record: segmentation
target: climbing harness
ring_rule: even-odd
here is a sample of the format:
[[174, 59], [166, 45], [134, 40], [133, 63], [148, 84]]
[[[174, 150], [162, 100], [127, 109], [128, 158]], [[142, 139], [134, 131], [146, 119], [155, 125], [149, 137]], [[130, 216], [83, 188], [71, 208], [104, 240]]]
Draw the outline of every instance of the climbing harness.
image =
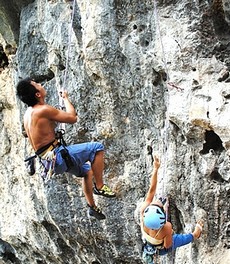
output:
[[46, 150], [41, 153], [40, 153], [44, 148], [39, 149], [41, 150], [36, 151], [36, 154], [39, 158], [40, 163], [42, 166], [40, 167], [44, 169], [40, 172], [42, 179], [44, 180], [49, 180], [54, 173], [55, 162], [56, 156], [54, 151], [56, 146], [54, 145], [50, 145]]
[[26, 169], [28, 173], [30, 176], [34, 175], [36, 171], [35, 166], [35, 160], [36, 156], [32, 156], [32, 157], [25, 159], [25, 163]]
[[143, 261], [147, 264], [158, 264], [162, 263], [162, 259], [160, 257], [167, 254], [168, 252], [168, 250], [159, 245], [160, 246], [156, 246], [151, 244], [145, 240], [143, 242], [142, 252], [142, 257]]
[[[65, 130], [61, 128], [59, 127], [61, 126], [58, 126], [55, 132], [55, 136], [56, 138], [60, 143], [60, 144], [65, 146], [67, 145], [64, 139]], [[62, 124], [61, 122], [60, 124]]]
[[157, 262], [153, 260], [156, 260], [157, 254], [157, 249], [153, 246], [149, 244], [146, 241], [143, 246], [142, 252], [142, 257], [143, 261], [147, 264], [154, 264], [154, 263], [156, 264]]
[[[44, 181], [48, 181], [51, 177], [51, 176], [55, 174], [54, 169], [55, 169], [56, 155], [55, 150], [56, 148], [61, 146], [63, 147], [60, 151], [61, 156], [65, 162], [66, 164], [67, 170], [65, 171], [69, 171], [74, 165], [70, 155], [67, 148], [66, 149], [66, 144], [61, 134], [59, 137], [59, 139], [55, 139], [55, 140], [37, 150], [34, 155], [26, 159], [25, 158], [25, 162], [28, 162], [32, 160], [35, 162], [35, 158], [38, 157], [40, 165], [39, 169], [39, 173]], [[35, 169], [34, 171], [33, 175], [35, 173]]]
[[[35, 174], [36, 171], [35, 166], [35, 161], [36, 155], [34, 155], [30, 157], [25, 159], [26, 160], [24, 160], [27, 173], [31, 176]], [[26, 140], [27, 135], [25, 133], [24, 135], [25, 138], [24, 143], [24, 154], [25, 158], [27, 155], [26, 151], [27, 147], [27, 138]]]

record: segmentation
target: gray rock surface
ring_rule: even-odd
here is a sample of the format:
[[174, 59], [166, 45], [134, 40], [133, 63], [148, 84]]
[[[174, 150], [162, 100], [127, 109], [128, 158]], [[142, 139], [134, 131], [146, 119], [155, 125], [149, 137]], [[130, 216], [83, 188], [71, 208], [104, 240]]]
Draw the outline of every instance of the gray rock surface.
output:
[[[148, 189], [152, 161], [147, 151], [147, 146], [152, 146], [154, 152], [160, 156], [162, 164], [159, 174], [158, 194], [168, 195], [170, 202], [170, 215], [174, 230], [178, 232], [190, 232], [200, 217], [206, 220], [202, 237], [194, 243], [181, 248], [167, 257], [162, 257], [161, 263], [206, 264], [230, 264], [230, 211], [229, 207], [230, 191], [230, 174], [229, 170], [230, 150], [229, 108], [230, 92], [229, 61], [230, 41], [230, 5], [228, 0], [199, 1], [177, 0], [153, 1], [77, 0], [73, 9], [73, 1], [61, 0], [7, 1], [0, 0], [1, 27], [0, 43], [13, 45], [17, 50], [16, 54], [9, 54], [10, 65], [0, 73], [0, 125], [1, 129], [0, 156], [0, 188], [1, 192], [0, 215], [0, 263], [45, 264], [79, 264], [89, 263], [114, 264], [141, 264], [141, 236], [138, 221], [138, 208]], [[28, 76], [34, 76], [44, 83], [48, 93], [48, 103], [58, 105], [57, 92], [64, 84], [80, 118], [77, 124], [66, 126], [66, 142], [71, 143], [98, 140], [106, 146], [105, 180], [117, 193], [116, 199], [94, 197], [108, 218], [100, 222], [88, 218], [86, 202], [82, 191], [80, 179], [68, 174], [58, 175], [44, 184], [39, 174], [28, 176], [23, 159], [33, 153], [22, 133], [22, 118], [25, 108], [15, 96], [15, 85], [18, 80]], [[72, 11], [75, 16], [71, 24]]]

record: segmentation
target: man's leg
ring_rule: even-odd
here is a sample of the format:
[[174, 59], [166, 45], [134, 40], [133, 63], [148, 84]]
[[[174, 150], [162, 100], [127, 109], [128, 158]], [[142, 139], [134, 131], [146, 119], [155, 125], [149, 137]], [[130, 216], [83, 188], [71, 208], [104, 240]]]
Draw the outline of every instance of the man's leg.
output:
[[95, 156], [95, 158], [92, 164], [92, 169], [95, 181], [96, 187], [97, 189], [101, 189], [103, 186], [104, 185], [103, 180], [104, 162], [104, 151], [98, 151]]
[[102, 220], [106, 218], [104, 214], [101, 211], [95, 204], [93, 196], [93, 185], [92, 181], [93, 175], [93, 171], [91, 170], [89, 170], [86, 175], [82, 180], [83, 192], [84, 190], [85, 197], [87, 201], [89, 207], [89, 215], [94, 217], [98, 219], [98, 220]]
[[88, 172], [90, 166], [87, 164], [88, 160], [91, 164], [91, 166], [97, 189], [101, 189], [104, 185], [103, 181], [104, 161], [104, 147], [101, 143], [97, 142], [88, 142], [86, 143], [77, 144], [73, 145], [69, 145], [67, 148], [71, 156], [74, 157], [74, 161], [78, 161], [80, 165], [81, 164], [85, 164], [81, 167], [81, 170], [75, 171], [78, 167], [77, 163], [74, 168], [69, 171], [77, 176], [81, 174], [89, 173]]
[[104, 151], [97, 151], [97, 154], [96, 152], [95, 157], [93, 163], [91, 164], [94, 177], [95, 181], [94, 194], [101, 195], [106, 197], [111, 198], [115, 197], [115, 193], [105, 184], [104, 184], [103, 180], [104, 162]]
[[83, 177], [82, 181], [82, 185], [85, 197], [89, 206], [95, 206], [95, 204], [93, 196], [93, 190], [92, 192], [93, 186], [92, 180], [93, 176], [93, 173], [91, 169], [90, 172], [89, 170], [85, 177]]
[[[101, 143], [97, 142], [89, 142], [87, 143], [78, 144], [74, 145], [71, 145], [67, 147], [70, 154], [70, 155], [75, 158], [73, 159], [79, 162], [79, 164], [82, 164], [77, 173], [75, 168], [72, 169], [68, 171], [74, 174], [77, 176], [87, 174], [90, 168], [88, 161], [91, 163], [91, 167], [93, 174], [93, 175], [95, 182], [94, 190], [94, 194], [101, 195], [107, 197], [111, 197], [109, 198], [115, 197], [115, 193], [103, 182], [104, 162], [104, 147]], [[77, 163], [76, 166], [78, 169], [79, 167]]]

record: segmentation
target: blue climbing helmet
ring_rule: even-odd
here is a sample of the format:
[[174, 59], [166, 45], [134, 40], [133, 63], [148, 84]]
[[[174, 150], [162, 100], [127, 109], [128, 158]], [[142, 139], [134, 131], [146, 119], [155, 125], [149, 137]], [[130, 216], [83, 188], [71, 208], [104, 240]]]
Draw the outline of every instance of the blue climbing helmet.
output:
[[151, 229], [156, 230], [162, 227], [166, 222], [166, 216], [164, 211], [162, 207], [161, 207], [157, 205], [153, 204], [151, 205], [150, 205], [145, 209], [144, 214], [143, 220], [146, 227]]

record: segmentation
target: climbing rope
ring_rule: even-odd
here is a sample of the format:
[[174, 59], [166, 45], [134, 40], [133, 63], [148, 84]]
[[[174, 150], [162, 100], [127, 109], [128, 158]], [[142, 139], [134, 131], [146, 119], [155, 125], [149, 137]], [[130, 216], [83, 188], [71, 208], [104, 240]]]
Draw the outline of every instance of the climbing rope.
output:
[[[164, 197], [165, 195], [165, 188], [164, 183], [167, 179], [164, 177], [167, 177], [166, 168], [167, 161], [168, 141], [169, 121], [169, 117], [168, 113], [169, 101], [168, 94], [166, 91], [164, 94], [164, 99], [166, 106], [166, 113], [164, 129], [162, 132], [161, 137], [163, 140], [162, 144], [163, 148], [162, 152], [163, 154], [163, 170], [162, 174], [164, 178], [165, 179], [162, 179], [162, 187], [163, 191], [162, 193]], [[168, 71], [166, 56], [162, 39], [162, 37], [160, 25], [156, 0], [153, 0], [154, 10], [154, 15], [156, 28], [159, 34], [159, 38], [162, 52], [162, 58], [166, 73], [167, 74], [167, 78], [170, 79], [169, 74], [169, 69]], [[168, 83], [172, 84], [171, 82]]]
[[165, 68], [166, 73], [168, 78], [169, 78], [169, 73], [167, 65], [166, 55], [165, 54], [164, 47], [161, 35], [161, 30], [159, 20], [158, 11], [157, 7], [156, 0], [153, 0], [154, 7], [154, 11], [155, 23], [156, 27], [158, 30], [159, 34], [159, 38], [161, 46], [162, 54], [162, 58]]
[[65, 72], [64, 77], [62, 89], [63, 87], [63, 90], [66, 84], [66, 82], [68, 71], [70, 52], [70, 48], [72, 40], [72, 32], [74, 17], [76, 2], [76, 0], [74, 0], [73, 3], [72, 11], [71, 20], [69, 28], [69, 38], [68, 42], [67, 55], [65, 68]]
[[[166, 170], [167, 159], [168, 143], [168, 138], [169, 120], [168, 111], [169, 103], [168, 94], [166, 91], [164, 94], [164, 99], [166, 106], [166, 115], [164, 128], [162, 137], [160, 138], [163, 138], [163, 144], [162, 142], [163, 150], [162, 149], [163, 157], [163, 170], [162, 174], [164, 178], [163, 180], [162, 178], [162, 182], [163, 196], [165, 196], [165, 188], [164, 183], [167, 179], [164, 177], [167, 177]], [[154, 13], [156, 29], [157, 29], [159, 33], [159, 37], [162, 53], [162, 58], [167, 76], [168, 79], [170, 79], [169, 74], [169, 70], [168, 70], [166, 57], [163, 43], [162, 38], [160, 25], [157, 6], [156, 0], [153, 0], [154, 8]]]
[[[166, 219], [169, 220], [169, 212], [168, 214], [169, 208], [169, 200], [167, 196], [165, 185], [165, 182], [167, 182], [167, 179], [168, 173], [166, 172], [168, 160], [169, 146], [169, 130], [170, 126], [169, 117], [169, 94], [167, 90], [164, 94], [164, 100], [166, 107], [165, 117], [164, 128], [161, 132], [161, 136], [162, 142], [162, 151], [163, 155], [162, 162], [163, 163], [162, 170], [162, 177], [163, 177], [161, 181], [162, 187], [162, 192], [160, 195], [161, 199], [160, 199], [164, 205], [164, 207], [166, 215]], [[154, 8], [155, 24], [157, 29], [159, 33], [159, 37], [162, 53], [162, 58], [165, 69], [165, 71], [167, 75], [168, 83], [167, 81], [167, 86], [171, 88], [174, 88], [179, 91], [181, 91], [184, 89], [171, 82], [170, 79], [169, 72], [166, 59], [164, 47], [162, 39], [160, 26], [157, 7], [156, 0], [153, 0]], [[155, 256], [154, 263], [162, 263], [160, 264], [168, 263], [167, 255], [163, 256], [159, 256], [157, 253]], [[151, 146], [147, 146], [148, 155], [151, 155], [151, 160], [153, 164], [154, 160], [152, 152], [152, 148]], [[174, 256], [175, 252], [174, 251], [170, 253], [168, 255], [170, 263], [174, 264]]]
[[[169, 96], [168, 92], [164, 92], [164, 99], [166, 107], [166, 114], [164, 128], [162, 131], [162, 137], [161, 137], [163, 140], [162, 144], [163, 148], [162, 152], [163, 154], [163, 169], [162, 173], [163, 177], [162, 182], [162, 197], [166, 198], [166, 202], [164, 206], [166, 214], [166, 218], [168, 221], [169, 217], [169, 200], [167, 196], [165, 185], [165, 182], [167, 182], [167, 175], [168, 175], [166, 171], [168, 160], [169, 143], [168, 145], [169, 137], [169, 129], [170, 125], [169, 118]], [[158, 30], [160, 43], [162, 52], [162, 58], [168, 80], [167, 85], [170, 88], [174, 88], [178, 90], [178, 91], [182, 91], [184, 89], [171, 82], [170, 79], [169, 71], [168, 69], [166, 57], [163, 43], [162, 38], [160, 25], [158, 13], [156, 0], [153, 0], [154, 6], [154, 10], [155, 22], [157, 30]], [[170, 263], [174, 264], [174, 252], [172, 252], [170, 258]], [[166, 255], [165, 257], [161, 258], [161, 263], [168, 263], [166, 259]]]
[[156, 27], [159, 33], [159, 37], [162, 53], [162, 58], [165, 69], [167, 75], [168, 81], [167, 83], [168, 87], [173, 89], [174, 88], [178, 90], [178, 91], [182, 91], [184, 89], [176, 85], [172, 82], [170, 81], [170, 77], [168, 68], [167, 63], [166, 56], [162, 39], [162, 37], [159, 19], [158, 12], [158, 10], [156, 0], [153, 0], [154, 8], [154, 14]]
[[[70, 49], [72, 40], [72, 32], [74, 17], [76, 2], [76, 0], [73, 1], [73, 2], [71, 19], [69, 27], [69, 36], [67, 48], [67, 54], [65, 68], [64, 76], [63, 81], [62, 87], [59, 89], [58, 90], [59, 93], [63, 93], [65, 89], [67, 77], [69, 66]], [[65, 132], [65, 123], [59, 123], [57, 130], [57, 133], [59, 133], [59, 135], [56, 135], [59, 136], [60, 135], [62, 138], [63, 140], [63, 136]], [[62, 97], [62, 96], [59, 95], [59, 108], [62, 110], [64, 110], [64, 101]]]

